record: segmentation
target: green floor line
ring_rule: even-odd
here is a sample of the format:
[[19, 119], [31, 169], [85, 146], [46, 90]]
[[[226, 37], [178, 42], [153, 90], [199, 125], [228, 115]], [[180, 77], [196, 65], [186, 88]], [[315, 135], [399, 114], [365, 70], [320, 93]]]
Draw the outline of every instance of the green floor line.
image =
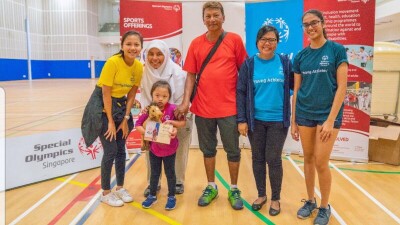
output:
[[[400, 171], [388, 171], [372, 170], [366, 170], [360, 169], [348, 168], [338, 167], [338, 169], [343, 170], [345, 170], [355, 172], [363, 172], [368, 173], [385, 174], [396, 174], [396, 175], [400, 174]], [[304, 162], [299, 160], [292, 160], [295, 162], [304, 164]], [[288, 158], [287, 157], [283, 157], [283, 159], [288, 160]], [[330, 168], [332, 168], [331, 166]]]
[[[262, 221], [266, 224], [270, 225], [274, 225], [275, 224], [262, 214], [261, 213], [257, 211], [253, 211], [250, 204], [244, 199], [242, 197], [243, 202], [245, 207]], [[227, 190], [230, 190], [230, 186], [219, 173], [217, 170], [215, 170], [215, 174], [217, 178], [223, 185]]]
[[400, 174], [400, 171], [387, 171], [371, 170], [364, 170], [360, 169], [346, 168], [338, 168], [341, 170], [346, 170], [356, 172], [365, 172], [369, 173], [386, 174]]
[[[294, 162], [304, 164], [304, 161], [303, 161], [292, 159]], [[286, 157], [283, 158], [286, 160], [288, 160], [288, 158]]]

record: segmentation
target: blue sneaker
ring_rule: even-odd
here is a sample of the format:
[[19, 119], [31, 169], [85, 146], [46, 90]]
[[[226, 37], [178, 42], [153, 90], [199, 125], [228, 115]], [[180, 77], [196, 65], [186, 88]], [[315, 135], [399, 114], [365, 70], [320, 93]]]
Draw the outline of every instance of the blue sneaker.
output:
[[328, 203], [328, 208], [321, 208], [320, 206], [318, 214], [314, 221], [314, 225], [326, 225], [330, 222], [329, 221], [331, 214], [331, 208], [329, 204]]
[[148, 196], [145, 201], [142, 202], [142, 207], [146, 209], [150, 208], [151, 206], [157, 202], [157, 198], [156, 196], [148, 195]]
[[314, 201], [315, 201], [313, 204], [311, 200], [305, 201], [307, 200], [303, 199], [302, 202], [304, 202], [304, 205], [299, 209], [297, 213], [297, 217], [301, 219], [305, 219], [311, 216], [312, 212], [317, 209], [317, 204], [314, 197]]
[[175, 209], [176, 205], [176, 200], [175, 196], [170, 196], [169, 198], [168, 196], [167, 202], [165, 208], [167, 210], [171, 210]]

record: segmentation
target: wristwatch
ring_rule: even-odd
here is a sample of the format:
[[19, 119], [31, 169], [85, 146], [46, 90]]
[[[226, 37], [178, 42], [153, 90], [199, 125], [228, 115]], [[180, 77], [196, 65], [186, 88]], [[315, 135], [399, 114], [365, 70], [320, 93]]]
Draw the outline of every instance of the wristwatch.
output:
[[129, 115], [125, 115], [124, 118], [128, 120], [130, 119], [130, 116]]

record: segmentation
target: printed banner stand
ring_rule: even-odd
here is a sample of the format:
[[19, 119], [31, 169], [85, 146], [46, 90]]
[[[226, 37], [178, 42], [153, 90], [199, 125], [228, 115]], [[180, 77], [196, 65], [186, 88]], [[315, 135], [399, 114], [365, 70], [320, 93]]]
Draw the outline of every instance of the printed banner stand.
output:
[[[304, 11], [312, 8], [316, 8], [322, 11], [326, 21], [325, 29], [330, 40], [343, 44], [346, 50], [349, 63], [348, 76], [347, 91], [344, 103], [343, 123], [334, 146], [331, 158], [345, 160], [367, 162], [368, 158], [369, 130], [371, 106], [372, 72], [373, 58], [374, 35], [375, 19], [375, 0], [347, 1], [336, 0], [334, 5], [331, 0], [304, 0]], [[304, 46], [308, 45], [308, 41], [304, 39]]]
[[[103, 148], [98, 138], [91, 146], [87, 148], [83, 139], [80, 127], [66, 130], [50, 132], [26, 136], [7, 138], [6, 148], [7, 150], [5, 167], [6, 169], [6, 189], [14, 188], [24, 185], [57, 177], [101, 166], [100, 165], [103, 154]], [[126, 158], [129, 159], [128, 152]], [[16, 174], [16, 170], [21, 172]]]

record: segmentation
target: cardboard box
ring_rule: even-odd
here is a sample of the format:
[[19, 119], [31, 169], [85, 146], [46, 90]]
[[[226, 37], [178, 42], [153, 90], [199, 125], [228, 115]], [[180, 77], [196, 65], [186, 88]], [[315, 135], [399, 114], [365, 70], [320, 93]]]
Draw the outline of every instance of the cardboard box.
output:
[[381, 162], [394, 165], [400, 165], [400, 126], [390, 125], [386, 127], [370, 126], [369, 149], [368, 156], [369, 154], [369, 160], [374, 161]]

